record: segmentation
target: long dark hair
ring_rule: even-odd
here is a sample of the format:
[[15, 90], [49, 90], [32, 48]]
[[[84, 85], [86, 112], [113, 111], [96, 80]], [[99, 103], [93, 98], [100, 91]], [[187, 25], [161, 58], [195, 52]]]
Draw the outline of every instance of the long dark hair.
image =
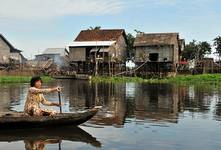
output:
[[42, 84], [42, 80], [40, 76], [34, 76], [36, 77], [32, 77], [30, 81], [30, 86], [33, 87], [34, 87], [36, 82], [39, 81], [41, 81]]

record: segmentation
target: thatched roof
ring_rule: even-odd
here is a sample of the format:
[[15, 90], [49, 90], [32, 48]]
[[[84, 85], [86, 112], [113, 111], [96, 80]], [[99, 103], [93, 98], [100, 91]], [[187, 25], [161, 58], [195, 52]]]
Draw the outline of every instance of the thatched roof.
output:
[[142, 33], [138, 35], [137, 36], [134, 43], [135, 48], [137, 46], [148, 46], [165, 45], [171, 45], [180, 44], [178, 43], [179, 37], [179, 33], [158, 33], [146, 34]]
[[76, 42], [89, 41], [117, 41], [118, 39], [121, 35], [125, 36], [126, 35], [124, 29], [104, 29], [106, 30], [101, 29], [99, 30], [82, 30], [79, 34], [75, 40]]

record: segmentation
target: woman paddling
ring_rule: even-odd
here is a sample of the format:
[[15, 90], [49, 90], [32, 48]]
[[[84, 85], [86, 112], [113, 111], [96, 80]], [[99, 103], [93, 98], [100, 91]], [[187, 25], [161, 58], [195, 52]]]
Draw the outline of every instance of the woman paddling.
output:
[[29, 88], [25, 105], [24, 110], [28, 115], [35, 116], [49, 116], [54, 114], [57, 113], [56, 111], [44, 109], [40, 108], [40, 103], [47, 106], [58, 106], [59, 108], [60, 104], [59, 103], [51, 102], [45, 99], [43, 94], [45, 94], [53, 92], [60, 92], [60, 88], [58, 87], [46, 89], [41, 89], [42, 81], [43, 80], [39, 77], [33, 77], [30, 82], [31, 87]]

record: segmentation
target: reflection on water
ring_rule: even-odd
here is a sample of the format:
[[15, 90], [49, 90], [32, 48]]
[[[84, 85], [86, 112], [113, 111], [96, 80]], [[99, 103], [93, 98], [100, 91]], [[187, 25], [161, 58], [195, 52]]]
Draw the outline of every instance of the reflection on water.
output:
[[24, 141], [26, 150], [33, 150], [31, 149], [43, 150], [47, 144], [61, 144], [63, 139], [64, 140], [75, 142], [80, 142], [90, 144], [90, 145], [98, 148], [101, 147], [101, 143], [94, 137], [85, 131], [78, 127], [60, 127], [62, 128], [57, 128], [37, 129], [25, 129], [13, 130], [14, 131], [9, 130], [4, 131], [0, 131], [0, 141], [3, 142], [13, 142], [22, 140]]
[[[221, 144], [218, 139], [221, 138], [221, 135], [215, 131], [221, 129], [221, 99], [220, 101], [221, 89], [215, 85], [185, 85], [161, 84], [137, 84], [133, 83], [117, 84], [93, 84], [86, 81], [79, 81], [59, 80], [55, 82], [46, 84], [45, 86], [52, 86], [59, 85], [63, 87], [62, 100], [64, 104], [63, 109], [66, 112], [89, 108], [95, 105], [104, 105], [103, 109], [93, 118], [89, 121], [81, 126], [77, 129], [70, 129], [65, 132], [61, 129], [54, 129], [51, 133], [44, 131], [38, 131], [36, 132], [41, 134], [33, 134], [35, 131], [29, 131], [29, 135], [24, 131], [16, 131], [11, 135], [8, 133], [0, 133], [0, 141], [24, 141], [26, 149], [29, 147], [39, 147], [39, 149], [53, 149], [61, 142], [64, 148], [69, 149], [73, 146], [80, 149], [92, 149], [96, 148], [109, 149], [145, 149], [145, 146], [150, 146], [154, 149], [194, 149], [199, 148], [199, 145], [193, 145], [192, 142], [199, 142], [204, 146], [200, 149], [216, 149]], [[19, 85], [2, 85], [0, 88], [1, 92], [0, 111], [6, 111], [13, 110], [22, 111], [28, 86], [26, 83]], [[46, 96], [49, 100], [56, 101], [58, 100], [57, 94], [50, 94]], [[208, 135], [209, 139], [203, 139], [203, 137]], [[189, 141], [191, 137], [195, 140]], [[90, 146], [83, 144], [87, 142]]]
[[[25, 145], [25, 149], [28, 150], [34, 150], [32, 149], [40, 150], [44, 150], [46, 145], [49, 144], [56, 144], [61, 142], [58, 140], [48, 139], [46, 140], [38, 140], [34, 141], [30, 140], [26, 140], [24, 141]], [[60, 148], [60, 145], [59, 146]]]
[[8, 111], [12, 105], [20, 105], [21, 100], [22, 100], [25, 95], [25, 93], [24, 93], [26, 90], [27, 89], [27, 85], [23, 84], [25, 85], [1, 85], [0, 88], [1, 91], [0, 94], [1, 99], [0, 104], [0, 110], [3, 111]]

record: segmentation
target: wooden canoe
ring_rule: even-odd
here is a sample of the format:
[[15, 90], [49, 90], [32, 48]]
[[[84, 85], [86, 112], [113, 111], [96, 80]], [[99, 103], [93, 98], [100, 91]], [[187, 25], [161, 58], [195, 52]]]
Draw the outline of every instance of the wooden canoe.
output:
[[14, 128], [41, 128], [53, 126], [53, 127], [58, 126], [65, 126], [74, 125], [76, 126], [81, 124], [89, 120], [90, 119], [98, 112], [99, 108], [100, 107], [96, 108], [93, 108], [88, 110], [80, 111], [73, 113], [68, 113], [56, 114], [52, 116], [30, 116], [21, 112], [10, 112], [0, 113], [0, 127], [1, 129]]

